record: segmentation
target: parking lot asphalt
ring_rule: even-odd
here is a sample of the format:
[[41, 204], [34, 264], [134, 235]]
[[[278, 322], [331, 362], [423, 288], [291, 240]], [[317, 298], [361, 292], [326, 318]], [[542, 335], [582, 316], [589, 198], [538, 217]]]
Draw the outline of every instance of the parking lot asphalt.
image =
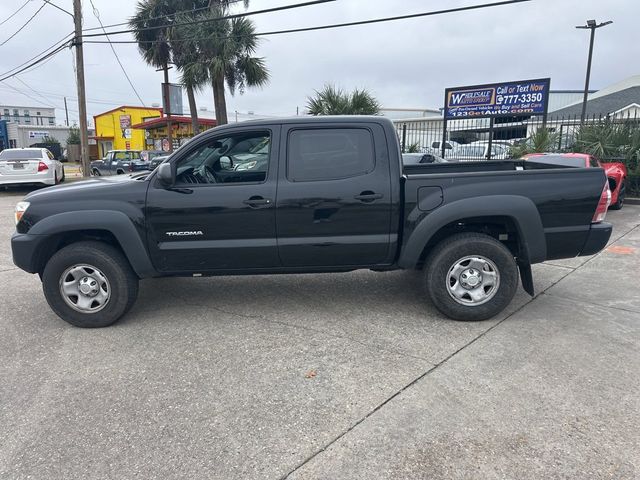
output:
[[12, 207], [26, 191], [0, 192], [0, 354], [0, 479], [24, 478], [391, 479], [532, 479], [547, 478], [632, 479], [640, 477], [640, 291], [635, 279], [640, 269], [640, 206], [628, 205], [606, 217], [616, 227], [609, 248], [597, 255], [533, 266], [537, 295], [533, 300], [521, 290], [507, 312], [487, 322], [465, 323], [445, 319], [424, 299], [419, 273], [361, 271], [343, 274], [156, 279], [142, 281], [138, 302], [124, 319], [110, 329], [84, 330], [69, 326], [49, 311], [38, 278], [13, 267], [8, 239], [13, 231]]

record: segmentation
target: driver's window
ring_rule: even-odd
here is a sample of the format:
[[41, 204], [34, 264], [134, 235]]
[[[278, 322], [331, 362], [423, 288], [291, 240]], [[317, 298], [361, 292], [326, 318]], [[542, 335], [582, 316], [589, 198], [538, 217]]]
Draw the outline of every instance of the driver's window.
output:
[[232, 183], [258, 183], [266, 181], [270, 153], [271, 137], [269, 131], [255, 131], [253, 132], [243, 132], [223, 137], [215, 137], [193, 150], [177, 163], [176, 184], [209, 184]]

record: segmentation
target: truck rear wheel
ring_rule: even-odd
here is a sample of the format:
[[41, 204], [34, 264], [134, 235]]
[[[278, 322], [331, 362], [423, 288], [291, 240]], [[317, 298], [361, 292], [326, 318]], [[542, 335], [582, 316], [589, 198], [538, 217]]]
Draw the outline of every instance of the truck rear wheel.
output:
[[85, 328], [105, 327], [113, 324], [132, 307], [137, 297], [138, 289], [138, 279], [123, 254], [117, 249], [105, 243], [89, 241], [68, 245], [54, 254], [48, 262], [42, 275], [43, 289], [48, 304], [59, 317], [73, 325]]
[[512, 253], [500, 242], [490, 236], [477, 233], [461, 233], [445, 239], [431, 252], [426, 263], [425, 273], [427, 294], [440, 312], [455, 320], [476, 321], [488, 319], [500, 313], [513, 299], [518, 285], [518, 269]]

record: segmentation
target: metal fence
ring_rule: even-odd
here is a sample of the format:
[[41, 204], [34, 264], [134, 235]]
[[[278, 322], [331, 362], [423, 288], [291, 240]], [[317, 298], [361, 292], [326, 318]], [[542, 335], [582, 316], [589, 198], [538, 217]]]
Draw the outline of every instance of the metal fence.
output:
[[603, 148], [609, 148], [608, 152], [600, 156], [619, 155], [619, 152], [611, 152], [616, 147], [604, 143], [621, 140], [607, 137], [621, 134], [621, 130], [627, 129], [630, 139], [635, 131], [640, 131], [640, 108], [636, 108], [623, 114], [603, 116], [588, 116], [583, 124], [579, 116], [556, 116], [549, 114], [546, 119], [541, 116], [496, 118], [492, 121], [488, 118], [475, 119], [451, 120], [447, 122], [446, 138], [443, 138], [444, 122], [441, 117], [430, 117], [394, 121], [404, 153], [428, 153], [441, 157], [448, 161], [476, 161], [497, 160], [518, 157], [524, 152], [541, 149], [555, 152], [581, 151], [588, 147], [585, 140], [602, 135]]

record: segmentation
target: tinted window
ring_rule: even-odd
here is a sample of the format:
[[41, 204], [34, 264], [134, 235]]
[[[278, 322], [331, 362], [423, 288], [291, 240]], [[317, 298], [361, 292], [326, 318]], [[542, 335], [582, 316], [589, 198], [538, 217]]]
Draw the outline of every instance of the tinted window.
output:
[[372, 134], [366, 129], [344, 129], [322, 129], [294, 130], [289, 134], [288, 145], [288, 170], [287, 175], [290, 181], [316, 181], [346, 178], [359, 175], [363, 175], [372, 171], [375, 164]]
[[598, 160], [594, 157], [590, 156], [589, 158], [589, 162], [590, 166], [595, 168], [600, 166]]

